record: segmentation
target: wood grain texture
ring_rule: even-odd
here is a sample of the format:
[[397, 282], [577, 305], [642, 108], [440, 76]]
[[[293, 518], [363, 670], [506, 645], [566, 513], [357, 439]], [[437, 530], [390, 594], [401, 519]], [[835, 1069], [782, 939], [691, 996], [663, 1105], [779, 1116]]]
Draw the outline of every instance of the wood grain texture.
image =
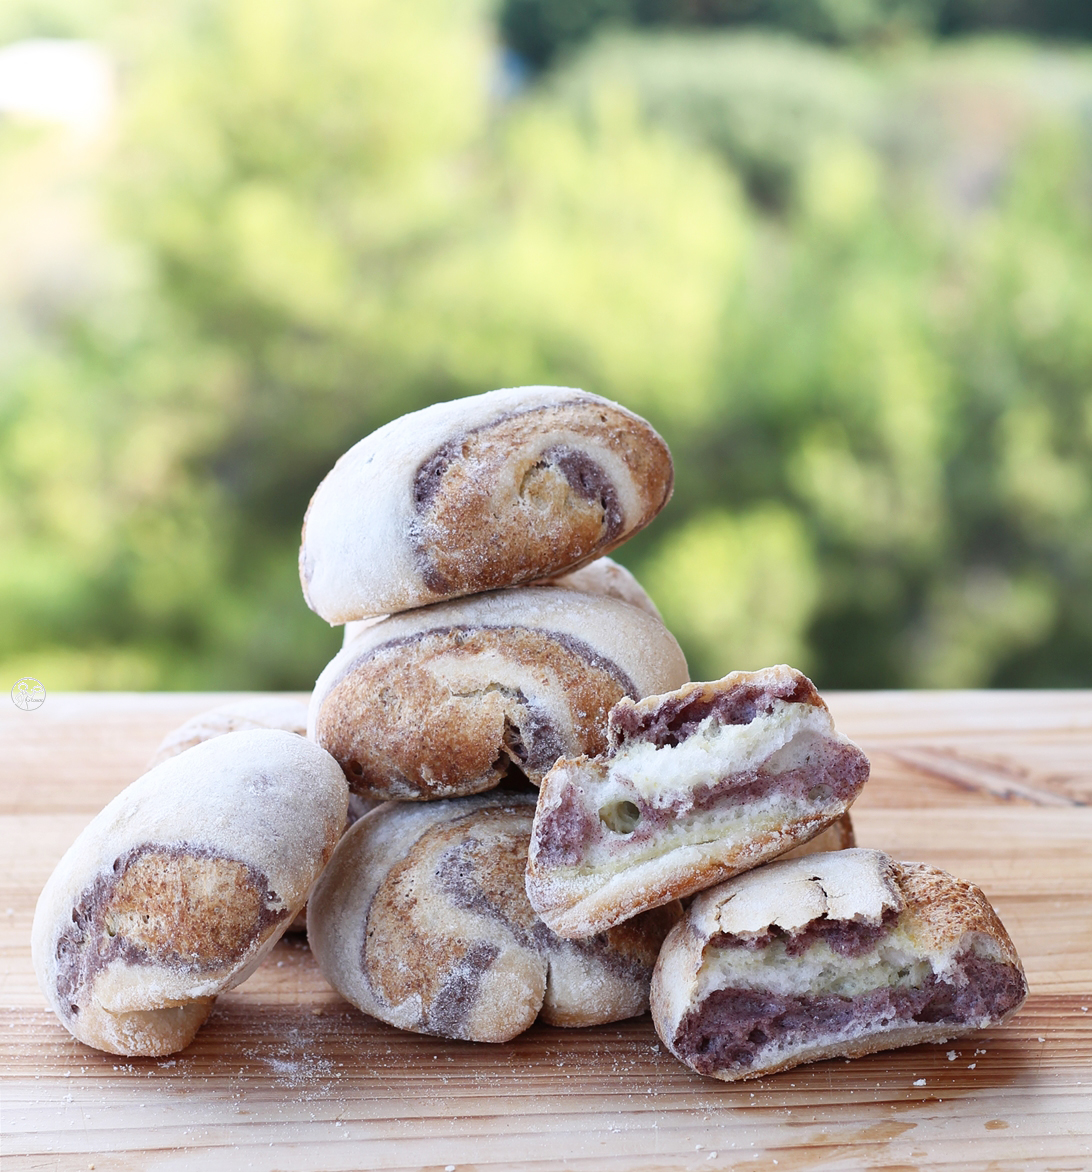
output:
[[446, 1169], [823, 1169], [1092, 1170], [1092, 693], [885, 693], [830, 696], [837, 722], [873, 759], [873, 776], [853, 811], [859, 842], [943, 867], [984, 887], [1026, 962], [1032, 996], [1007, 1026], [950, 1043], [814, 1065], [746, 1084], [724, 1085], [688, 1072], [659, 1045], [648, 1018], [585, 1031], [538, 1027], [503, 1047], [446, 1042], [393, 1030], [353, 1010], [325, 984], [303, 939], [286, 937], [247, 984], [222, 998], [192, 1047], [169, 1059], [123, 1059], [95, 1052], [74, 1041], [46, 1008], [30, 967], [29, 930], [36, 896], [62, 853], [99, 808], [140, 773], [162, 736], [188, 717], [232, 697], [204, 695], [51, 696], [38, 712], [0, 715], [0, 1123], [4, 1169]]

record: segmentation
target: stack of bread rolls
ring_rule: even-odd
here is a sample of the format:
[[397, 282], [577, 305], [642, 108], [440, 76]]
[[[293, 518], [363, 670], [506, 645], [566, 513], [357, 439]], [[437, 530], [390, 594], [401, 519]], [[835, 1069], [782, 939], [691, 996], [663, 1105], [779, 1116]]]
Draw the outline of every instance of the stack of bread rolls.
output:
[[[775, 857], [808, 854], [820, 860], [784, 864], [820, 871], [828, 851], [854, 847], [848, 809], [869, 775], [865, 754], [834, 729], [828, 710], [807, 677], [784, 665], [691, 685], [678, 646], [634, 577], [604, 556], [653, 519], [670, 495], [673, 473], [667, 447], [649, 425], [616, 404], [568, 388], [514, 388], [429, 408], [390, 423], [345, 454], [314, 495], [304, 525], [299, 570], [307, 603], [331, 623], [346, 625], [343, 648], [318, 678], [308, 713], [308, 735], [337, 759], [354, 794], [379, 802], [341, 841], [308, 906], [308, 935], [323, 972], [341, 993], [365, 1012], [404, 1028], [458, 1038], [503, 1041], [536, 1020], [575, 1025], [614, 1020], [646, 1009], [650, 984], [658, 991], [657, 1024], [672, 1051], [704, 1073], [741, 1078], [822, 1053], [916, 1040], [914, 1013], [931, 1015], [928, 1036], [983, 1022], [983, 1005], [964, 1000], [938, 1025], [937, 998], [903, 998], [881, 1026], [858, 1001], [843, 1034], [799, 1039], [763, 1019], [769, 1046], [752, 1044], [735, 1066], [690, 1060], [709, 1034], [738, 1028], [693, 981], [658, 976], [685, 944], [693, 955], [693, 911], [683, 916], [679, 902], [702, 892], [703, 908], [732, 876], [761, 875]], [[897, 865], [848, 849], [837, 873], [853, 885]], [[906, 901], [892, 879], [880, 919], [886, 930]], [[1019, 966], [1000, 960], [1009, 976], [995, 1016], [1011, 1011]], [[957, 984], [980, 962], [958, 969]], [[699, 950], [695, 972], [711, 960]]]
[[[697, 1072], [724, 1079], [752, 1077], [807, 1061], [948, 1037], [1004, 1019], [1027, 994], [1019, 958], [981, 892], [935, 870], [856, 848], [848, 810], [869, 776], [865, 754], [838, 731], [811, 681], [784, 665], [691, 684], [682, 652], [640, 584], [606, 555], [653, 520], [672, 493], [669, 449], [647, 422], [616, 404], [574, 388], [524, 386], [436, 405], [391, 422], [346, 452], [316, 490], [305, 518], [298, 566], [307, 605], [345, 632], [342, 648], [317, 679], [308, 710], [240, 703], [201, 716], [166, 739], [153, 769], [102, 814], [66, 857], [43, 895], [34, 931], [39, 979], [62, 1019], [83, 1041], [122, 1053], [164, 1053], [188, 1044], [219, 991], [243, 979], [307, 900], [307, 935], [331, 985], [362, 1011], [407, 1030], [477, 1041], [505, 1042], [536, 1021], [581, 1027], [651, 1011], [666, 1046]], [[214, 765], [228, 804], [282, 783], [277, 762], [292, 741], [296, 768], [324, 781], [299, 790], [277, 816], [295, 821], [286, 842], [299, 856], [292, 882], [261, 846], [264, 823], [237, 834], [221, 812], [186, 822], [184, 782]], [[204, 936], [197, 924], [227, 899], [243, 910]], [[134, 896], [175, 909], [135, 916]], [[261, 747], [261, 764], [241, 759]]]

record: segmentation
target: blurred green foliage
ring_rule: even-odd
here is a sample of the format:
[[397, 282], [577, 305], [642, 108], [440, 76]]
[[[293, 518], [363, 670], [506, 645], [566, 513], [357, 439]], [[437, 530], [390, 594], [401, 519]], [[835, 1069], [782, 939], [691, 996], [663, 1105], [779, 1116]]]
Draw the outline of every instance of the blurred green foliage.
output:
[[0, 655], [11, 679], [33, 674], [49, 687], [308, 688], [340, 639], [304, 607], [295, 573], [299, 526], [310, 493], [343, 449], [390, 417], [443, 398], [535, 381], [584, 386], [644, 413], [667, 437], [677, 462], [677, 495], [663, 516], [617, 555], [642, 577], [687, 651], [696, 679], [788, 659], [826, 687], [1092, 685], [1092, 56], [1009, 41], [852, 53], [758, 33], [614, 35], [515, 98], [502, 97], [487, 11], [441, 0], [172, 0], [157, 8], [103, 0], [90, 29], [61, 1], [23, 3], [5, 34], [95, 32], [121, 63], [122, 102], [115, 132], [90, 145], [13, 122], [0, 123]]
[[1092, 36], [1092, 8], [1083, 0], [501, 0], [498, 25], [506, 45], [535, 71], [557, 63], [598, 33], [627, 27], [692, 28], [766, 27], [808, 40], [837, 45], [876, 45], [896, 43], [912, 38], [1006, 30], [1059, 38]]

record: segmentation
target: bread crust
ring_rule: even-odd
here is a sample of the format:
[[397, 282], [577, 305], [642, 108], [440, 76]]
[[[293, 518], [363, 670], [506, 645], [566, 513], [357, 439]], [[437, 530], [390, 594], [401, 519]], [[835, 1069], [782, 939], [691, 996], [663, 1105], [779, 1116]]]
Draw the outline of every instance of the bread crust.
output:
[[345, 824], [348, 793], [341, 771], [325, 751], [293, 733], [265, 729], [228, 733], [202, 743], [157, 765], [111, 801], [80, 835], [55, 868], [37, 903], [32, 932], [32, 958], [41, 989], [64, 1025], [82, 1042], [116, 1054], [162, 1055], [186, 1046], [207, 1016], [217, 994], [240, 983], [254, 970], [306, 901]]
[[463, 796], [493, 788], [515, 766], [535, 785], [561, 755], [604, 749], [606, 715], [616, 700], [679, 685], [688, 675], [681, 649], [662, 623], [638, 609], [615, 599], [548, 587], [530, 587], [485, 594], [396, 615], [365, 629], [328, 664], [316, 683], [309, 710], [308, 735], [340, 761], [352, 790], [368, 799], [423, 800]]
[[[698, 1072], [726, 1081], [755, 1078], [835, 1056], [850, 1058], [905, 1045], [940, 1041], [1007, 1020], [1023, 1002], [1027, 989], [1022, 966], [1009, 936], [980, 888], [922, 863], [901, 863], [878, 851], [858, 849], [774, 862], [700, 893], [665, 941], [652, 981], [651, 1008], [657, 1033], [675, 1056]], [[882, 956], [881, 948], [901, 950], [900, 955], [929, 966], [925, 981], [938, 979], [959, 985], [975, 978], [966, 958], [971, 955], [1009, 971], [994, 1011], [977, 1010], [966, 1020], [878, 1020], [858, 1022], [851, 1030], [787, 1042], [770, 1055], [758, 1049], [752, 1065], [742, 1061], [710, 1069], [706, 1060], [689, 1051], [684, 1028], [718, 990], [738, 988], [774, 998], [796, 987], [789, 958], [757, 975], [751, 958], [787, 939], [789, 957], [807, 958], [807, 933], [842, 926], [862, 934], [863, 957]], [[823, 980], [829, 982], [839, 957], [833, 952], [824, 958]], [[823, 997], [827, 986], [807, 986], [807, 974], [799, 978], [805, 994]], [[794, 954], [792, 944], [797, 940], [804, 942]]]
[[797, 858], [819, 853], [849, 849], [857, 845], [855, 832], [850, 812], [847, 811], [813, 838], [777, 857], [783, 859]]
[[309, 904], [309, 941], [319, 964], [331, 985], [361, 1010], [402, 1029], [473, 1041], [503, 1042], [523, 1031], [539, 1016], [553, 1025], [578, 1026], [617, 1020], [645, 1012], [652, 967], [664, 936], [681, 913], [678, 904], [603, 938], [574, 945], [551, 934], [528, 905], [521, 883], [535, 799], [533, 794], [497, 794], [424, 804], [387, 803], [366, 815], [341, 841]]
[[510, 388], [432, 406], [394, 420], [347, 451], [315, 491], [305, 517], [300, 554], [300, 579], [308, 605], [332, 624], [400, 611], [460, 596], [530, 582], [575, 569], [610, 551], [651, 521], [671, 496], [674, 474], [666, 444], [644, 420], [618, 405], [575, 388], [539, 387]]
[[[573, 937], [595, 933], [660, 903], [685, 897], [798, 847], [841, 818], [868, 778], [868, 762], [861, 750], [834, 729], [828, 710], [809, 680], [794, 669], [781, 665], [756, 672], [735, 672], [716, 682], [687, 684], [671, 693], [618, 702], [608, 721], [609, 749], [601, 756], [560, 760], [543, 781], [529, 856], [526, 886], [532, 905], [557, 934]], [[613, 825], [614, 811], [628, 811], [631, 824]]]

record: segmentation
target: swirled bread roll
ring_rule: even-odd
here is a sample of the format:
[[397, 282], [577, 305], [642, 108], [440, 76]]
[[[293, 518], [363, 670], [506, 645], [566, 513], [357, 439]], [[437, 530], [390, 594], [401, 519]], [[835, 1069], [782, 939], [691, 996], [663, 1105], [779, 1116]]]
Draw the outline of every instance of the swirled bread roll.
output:
[[[533, 583], [537, 586], [550, 586], [613, 598], [637, 607], [662, 622], [660, 614], [653, 601], [630, 571], [609, 557], [602, 557], [576, 571]], [[343, 646], [347, 646], [358, 634], [381, 621], [388, 616], [378, 616], [365, 619], [351, 621], [345, 624], [343, 640]]]
[[532, 582], [579, 566], [610, 551], [652, 520], [669, 498], [674, 480], [670, 456], [662, 439], [644, 420], [614, 403], [574, 388], [517, 387], [435, 405], [388, 423], [344, 454], [314, 493], [305, 517], [299, 563], [301, 580], [307, 604], [331, 624], [400, 611], [464, 595]]
[[305, 702], [288, 696], [265, 695], [256, 697], [234, 699], [195, 716], [167, 735], [160, 744], [148, 765], [149, 769], [163, 761], [207, 740], [231, 732], [258, 728], [279, 729], [303, 736], [306, 732], [307, 706]]
[[254, 730], [224, 734], [160, 763], [114, 798], [80, 835], [57, 866], [38, 900], [32, 931], [32, 954], [39, 985], [63, 1024], [82, 1042], [115, 1054], [160, 1056], [186, 1047], [209, 1014], [217, 994], [240, 983], [252, 972], [305, 902], [344, 827], [348, 794], [342, 771], [328, 754], [302, 737], [282, 731]]
[[818, 834], [845, 812], [869, 776], [868, 760], [858, 747], [835, 730], [828, 710], [808, 678], [783, 665], [756, 672], [736, 672], [715, 683], [691, 683], [670, 694], [619, 702], [609, 715], [609, 749], [600, 757], [559, 761], [543, 781], [529, 856], [527, 887], [531, 903], [553, 930], [568, 937], [592, 934], [667, 900], [684, 897], [784, 853]]
[[1003, 1021], [1022, 1004], [1028, 991], [1019, 956], [981, 890], [925, 864], [897, 862], [878, 851], [855, 849], [768, 864], [699, 894], [665, 943], [654, 974], [651, 1001], [656, 1031], [673, 1054], [697, 1072], [724, 1080], [752, 1078], [833, 1056], [850, 1057], [922, 1042], [939, 1042]]
[[466, 795], [492, 788], [515, 766], [536, 784], [560, 756], [598, 752], [606, 747], [606, 716], [616, 701], [676, 687], [688, 677], [685, 661], [676, 641], [661, 623], [639, 609], [614, 599], [547, 587], [530, 587], [489, 593], [396, 615], [366, 629], [327, 666], [316, 683], [309, 712], [308, 735], [338, 759], [354, 792], [371, 799], [422, 800]]
[[341, 995], [368, 1014], [402, 1029], [466, 1040], [503, 1043], [529, 1027], [538, 1018], [557, 1026], [583, 1026], [618, 1020], [645, 1012], [651, 971], [666, 933], [682, 912], [678, 905], [660, 909], [603, 935], [577, 942], [557, 938], [535, 915], [527, 901], [522, 882], [534, 805], [534, 794], [496, 794], [427, 804], [388, 803], [367, 814], [341, 841], [309, 902], [308, 938], [323, 973]]

